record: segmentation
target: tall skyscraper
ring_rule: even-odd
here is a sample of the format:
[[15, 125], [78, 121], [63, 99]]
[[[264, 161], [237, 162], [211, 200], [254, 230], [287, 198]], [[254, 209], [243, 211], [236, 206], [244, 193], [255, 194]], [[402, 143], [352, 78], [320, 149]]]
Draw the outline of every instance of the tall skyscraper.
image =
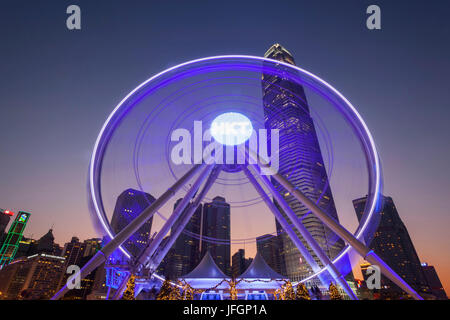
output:
[[[192, 271], [196, 267], [200, 260], [199, 240], [191, 235], [188, 234], [189, 231], [195, 235], [199, 235], [200, 231], [202, 212], [202, 207], [201, 203], [194, 213], [192, 217], [181, 234], [179, 236], [173, 245], [170, 257], [170, 263], [173, 264], [172, 269], [172, 277], [179, 277]], [[174, 210], [178, 206], [182, 199], [178, 199], [174, 206]], [[172, 230], [178, 227], [176, 223]]]
[[[140, 214], [141, 212], [155, 201], [154, 197], [147, 193], [136, 190], [130, 188], [122, 192], [117, 199], [113, 215], [111, 221], [111, 226], [114, 232], [118, 233]], [[124, 246], [133, 256], [139, 255], [149, 243], [150, 235], [152, 224], [152, 218], [151, 218], [145, 222], [138, 231], [125, 241]]]
[[[96, 252], [100, 247], [101, 243], [101, 239], [95, 238], [86, 240], [81, 243], [77, 237], [72, 237], [71, 241], [65, 244], [62, 255], [65, 259], [64, 271], [67, 271], [68, 267], [72, 265], [75, 265], [82, 268]], [[65, 294], [64, 299], [78, 300], [85, 299], [91, 292], [96, 274], [99, 270], [99, 267], [96, 270], [81, 280], [80, 287], [79, 289], [72, 289]], [[64, 272], [61, 277], [59, 286], [60, 288], [67, 283], [67, 279], [71, 275], [66, 272]]]
[[8, 264], [14, 259], [19, 247], [20, 242], [23, 236], [24, 231], [27, 223], [31, 214], [23, 211], [19, 211], [16, 217], [11, 226], [4, 242], [0, 250], [0, 270], [4, 266]]
[[0, 233], [2, 234], [5, 232], [6, 228], [9, 223], [11, 218], [14, 214], [14, 213], [8, 210], [0, 209]]
[[[429, 294], [429, 289], [417, 254], [406, 227], [402, 221], [391, 197], [382, 196], [382, 209], [380, 212], [380, 219], [378, 227], [371, 242], [366, 244], [376, 253], [397, 273], [420, 294], [422, 293]], [[390, 296], [395, 296], [402, 293], [402, 290], [388, 279], [382, 276], [381, 281], [382, 288], [380, 292]], [[359, 221], [361, 220], [367, 200], [367, 196], [365, 197], [353, 200], [353, 204]]]
[[203, 208], [202, 235], [203, 238], [207, 237], [217, 239], [228, 243], [218, 243], [207, 241], [201, 241], [201, 255], [202, 257], [209, 251], [217, 265], [226, 275], [231, 275], [231, 265], [230, 261], [231, 249], [229, 242], [230, 240], [230, 206], [223, 197], [218, 196], [214, 198], [212, 202], [204, 204]]
[[286, 275], [286, 269], [284, 265], [284, 259], [282, 259], [281, 238], [280, 236], [274, 236], [270, 234], [267, 234], [256, 238], [257, 251], [259, 252], [266, 262], [273, 270], [282, 275]]
[[[229, 244], [211, 242], [209, 238], [219, 239], [217, 241], [230, 241], [230, 205], [221, 197], [215, 197], [211, 203], [207, 203], [199, 206], [186, 226], [183, 233], [181, 233], [159, 266], [158, 272], [171, 279], [175, 279], [184, 275], [190, 272], [196, 267], [208, 250], [214, 261], [222, 271], [228, 275], [231, 275], [230, 246]], [[174, 206], [174, 210], [177, 207], [182, 199], [178, 199]], [[168, 241], [169, 237], [165, 237], [163, 243]], [[192, 236], [190, 233], [198, 237]]]
[[6, 235], [5, 231], [9, 223], [11, 218], [14, 214], [13, 212], [8, 210], [0, 209], [0, 249], [6, 237]]
[[[338, 221], [338, 217], [322, 156], [313, 120], [310, 115], [309, 106], [305, 94], [303, 86], [287, 78], [263, 73], [262, 81], [264, 113], [266, 129], [279, 129], [279, 173], [286, 177], [310, 199], [314, 201], [330, 216]], [[344, 247], [344, 242], [338, 237], [305, 207], [301, 204], [278, 183], [272, 179], [274, 185], [323, 250], [330, 258], [334, 258]], [[292, 280], [299, 280], [305, 277], [310, 271], [310, 267], [305, 263], [300, 253], [288, 236], [280, 230], [280, 226], [277, 223], [277, 230], [281, 235], [283, 248], [282, 252], [285, 262], [287, 276]], [[275, 44], [263, 55], [268, 58], [295, 65], [293, 55], [279, 44]], [[310, 249], [312, 255], [319, 264], [322, 264]]]
[[447, 300], [448, 298], [446, 293], [439, 278], [434, 266], [429, 265], [426, 263], [422, 263], [422, 269], [424, 273], [425, 278], [430, 289], [432, 294], [438, 299], [441, 300]]

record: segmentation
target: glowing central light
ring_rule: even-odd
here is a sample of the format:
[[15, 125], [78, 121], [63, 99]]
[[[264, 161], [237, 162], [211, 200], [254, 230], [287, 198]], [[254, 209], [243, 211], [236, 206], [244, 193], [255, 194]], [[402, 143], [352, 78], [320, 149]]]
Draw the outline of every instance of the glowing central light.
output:
[[252, 124], [250, 120], [245, 116], [239, 113], [229, 112], [230, 113], [225, 113], [218, 116], [214, 119], [211, 125], [211, 134], [216, 141], [224, 145], [239, 145], [243, 143], [249, 139], [252, 134], [253, 130]]

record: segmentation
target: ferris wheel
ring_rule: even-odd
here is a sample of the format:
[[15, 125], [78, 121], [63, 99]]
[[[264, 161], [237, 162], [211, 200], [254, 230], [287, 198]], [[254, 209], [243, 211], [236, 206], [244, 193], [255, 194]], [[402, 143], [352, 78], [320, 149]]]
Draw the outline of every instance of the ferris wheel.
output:
[[[198, 206], [208, 199], [208, 194], [214, 187], [238, 190], [240, 198], [232, 204], [250, 211], [253, 205], [265, 206], [309, 266], [311, 273], [299, 283], [328, 274], [353, 300], [358, 298], [345, 280], [343, 270], [339, 266], [349, 252], [355, 252], [370, 263], [378, 266], [383, 274], [415, 299], [423, 299], [412, 288], [371, 250], [363, 242], [372, 231], [381, 195], [382, 179], [380, 163], [374, 140], [366, 124], [354, 106], [338, 91], [319, 77], [290, 63], [254, 56], [230, 55], [204, 58], [182, 63], [156, 74], [131, 91], [113, 110], [104, 124], [96, 140], [89, 167], [89, 195], [99, 225], [110, 240], [80, 271], [78, 276], [82, 279], [102, 264], [118, 249], [127, 258], [129, 271], [118, 287], [115, 297], [120, 297], [131, 274], [140, 274], [145, 270], [152, 276], [157, 276], [157, 269], [194, 214]], [[327, 181], [316, 197], [311, 195], [306, 188], [299, 187], [298, 180], [303, 169], [284, 168], [278, 163], [289, 156], [291, 163], [300, 163], [303, 156], [301, 144], [295, 154], [295, 139], [303, 139], [297, 135], [286, 136], [285, 123], [292, 121], [292, 127], [312, 131], [310, 123], [297, 122], [291, 112], [293, 108], [276, 108], [269, 103], [261, 108], [261, 87], [279, 92], [277, 98], [286, 106], [295, 106], [295, 112], [315, 112], [300, 108], [298, 101], [305, 101], [305, 97], [288, 88], [277, 87], [277, 79], [307, 88], [334, 108], [351, 129], [360, 145], [367, 177], [367, 202], [362, 219], [354, 232], [349, 232], [322, 204], [330, 187]], [[114, 232], [109, 221], [105, 193], [112, 181], [124, 181], [135, 184], [143, 191], [148, 188], [148, 182], [160, 195], [119, 233]], [[133, 255], [122, 245], [150, 219], [159, 215], [163, 218], [158, 233], [139, 255]], [[330, 255], [325, 249], [320, 237], [309, 228], [298, 214], [299, 207], [309, 216], [322, 225], [345, 244], [337, 254]], [[171, 214], [164, 215], [159, 212], [180, 192], [183, 197]], [[189, 141], [193, 151], [188, 155], [180, 144], [174, 147], [177, 141]], [[66, 285], [51, 299], [60, 299], [69, 289]], [[318, 116], [315, 124], [328, 135], [327, 129]], [[115, 169], [116, 176], [110, 177], [104, 171], [108, 166]], [[233, 239], [238, 244], [251, 238]], [[212, 238], [205, 241], [220, 241]]]

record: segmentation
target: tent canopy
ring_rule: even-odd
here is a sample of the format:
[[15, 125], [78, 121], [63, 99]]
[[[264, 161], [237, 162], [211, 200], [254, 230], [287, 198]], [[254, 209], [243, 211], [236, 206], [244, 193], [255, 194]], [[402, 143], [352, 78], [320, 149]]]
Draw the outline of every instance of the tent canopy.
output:
[[238, 278], [267, 279], [285, 279], [286, 277], [279, 274], [272, 269], [266, 262], [262, 256], [258, 251], [255, 257], [250, 265], [245, 272], [241, 274]]
[[208, 279], [213, 278], [217, 279], [217, 278], [221, 279], [230, 278], [224, 274], [216, 264], [213, 259], [211, 255], [208, 251], [203, 258], [196, 268], [189, 273], [180, 278], [189, 279], [195, 278]]

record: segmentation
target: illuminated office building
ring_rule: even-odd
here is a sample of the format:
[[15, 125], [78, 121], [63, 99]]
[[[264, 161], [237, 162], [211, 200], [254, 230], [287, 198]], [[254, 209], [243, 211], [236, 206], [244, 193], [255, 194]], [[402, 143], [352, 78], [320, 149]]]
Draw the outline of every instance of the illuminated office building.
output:
[[0, 270], [14, 259], [19, 247], [21, 239], [22, 239], [24, 230], [31, 214], [23, 211], [19, 211], [17, 215], [10, 228], [5, 240], [2, 245], [0, 252]]
[[245, 250], [243, 249], [239, 249], [232, 257], [232, 275], [235, 279], [236, 278], [245, 272], [246, 270], [250, 265], [253, 260], [253, 258], [245, 258]]
[[0, 209], [0, 233], [2, 234], [5, 232], [6, 228], [9, 223], [11, 218], [14, 214], [14, 213], [8, 210]]
[[[230, 239], [230, 206], [223, 197], [216, 196], [212, 202], [204, 204], [203, 208], [202, 229], [201, 254], [202, 258], [209, 251], [213, 259], [219, 268], [227, 275], [231, 275], [231, 263], [230, 259], [231, 254]], [[213, 241], [206, 241], [207, 239]]]
[[[111, 222], [111, 226], [114, 232], [118, 233], [140, 214], [145, 209], [155, 201], [155, 198], [149, 194], [144, 192], [132, 189], [127, 189], [118, 196]], [[149, 242], [153, 218], [150, 218], [140, 227], [138, 231], [125, 241], [123, 245], [129, 253], [135, 256], [139, 255], [148, 244]]]
[[22, 257], [26, 257], [35, 254], [35, 249], [37, 245], [37, 241], [34, 239], [23, 236], [19, 243], [19, 246], [15, 256], [17, 258]]
[[275, 271], [280, 274], [286, 275], [286, 270], [284, 264], [284, 259], [282, 259], [282, 245], [280, 235], [276, 236], [269, 234], [267, 234], [256, 238], [257, 252], [259, 252], [268, 265]]
[[11, 218], [14, 214], [12, 211], [8, 210], [0, 209], [0, 249], [6, 237], [6, 235], [5, 231], [11, 219]]
[[[71, 274], [66, 273], [69, 267], [75, 265], [81, 268], [90, 260], [100, 247], [101, 243], [101, 239], [95, 238], [86, 240], [81, 243], [77, 237], [72, 237], [71, 241], [65, 244], [62, 255], [65, 259], [64, 272], [60, 280], [59, 288], [66, 284], [68, 279]], [[91, 293], [96, 277], [96, 273], [99, 272], [99, 267], [80, 281], [80, 288], [76, 288], [71, 290], [66, 293], [63, 299], [66, 300], [84, 300]]]
[[[266, 129], [279, 129], [279, 149], [280, 153], [278, 173], [284, 176], [310, 199], [314, 201], [330, 216], [339, 221], [320, 148], [315, 126], [311, 115], [303, 86], [286, 78], [274, 75], [263, 74], [262, 78], [263, 100], [265, 123]], [[343, 241], [338, 237], [302, 204], [300, 203], [277, 182], [272, 179], [274, 185], [326, 254], [331, 258], [335, 257], [344, 247]], [[305, 260], [287, 234], [280, 231], [281, 227], [277, 223], [277, 231], [281, 235], [282, 245], [282, 255], [286, 270], [286, 275], [292, 280], [299, 280], [304, 278], [311, 270], [308, 264], [304, 263]], [[263, 55], [268, 58], [295, 65], [293, 55], [279, 44], [275, 44]], [[321, 264], [315, 254], [310, 250], [311, 254], [320, 266]], [[304, 241], [305, 247], [310, 247]], [[348, 271], [352, 269], [348, 265]]]
[[49, 299], [56, 293], [61, 275], [64, 271], [64, 258], [62, 257], [44, 254], [37, 254], [32, 256], [19, 258], [4, 267], [0, 273], [0, 289], [3, 299], [28, 299], [32, 300]]
[[443, 300], [447, 300], [448, 298], [446, 293], [441, 282], [435, 269], [434, 266], [429, 265], [426, 263], [422, 263], [422, 268], [425, 278], [430, 289], [432, 294], [437, 298], [435, 299]]
[[[221, 241], [230, 242], [230, 205], [221, 197], [215, 197], [212, 202], [199, 206], [186, 226], [184, 230], [179, 236], [159, 266], [158, 270], [167, 277], [171, 279], [175, 279], [190, 272], [196, 267], [208, 250], [213, 259], [220, 269], [228, 275], [231, 274], [230, 243], [216, 243]], [[175, 204], [174, 209], [181, 202], [179, 198]], [[163, 241], [162, 245], [170, 238], [166, 237]]]
[[[202, 213], [202, 205], [200, 204], [183, 231], [179, 236], [172, 247], [171, 251], [168, 255], [168, 260], [170, 260], [171, 268], [171, 275], [173, 278], [177, 278], [190, 272], [195, 268], [200, 260], [199, 243], [199, 239], [194, 236], [200, 235], [200, 229]], [[182, 199], [178, 199], [174, 206], [174, 210], [178, 206]], [[172, 229], [172, 231], [177, 228], [177, 222]]]
[[[420, 261], [410, 237], [406, 227], [400, 217], [393, 201], [391, 197], [382, 196], [382, 208], [379, 214], [379, 224], [371, 241], [366, 244], [398, 274], [420, 294], [428, 294], [430, 291], [422, 269]], [[381, 287], [380, 294], [394, 298], [402, 294], [402, 290], [388, 279], [383, 276], [381, 278]], [[352, 201], [359, 221], [361, 220], [367, 200], [367, 197], [356, 199]], [[364, 269], [362, 274], [366, 277]]]

